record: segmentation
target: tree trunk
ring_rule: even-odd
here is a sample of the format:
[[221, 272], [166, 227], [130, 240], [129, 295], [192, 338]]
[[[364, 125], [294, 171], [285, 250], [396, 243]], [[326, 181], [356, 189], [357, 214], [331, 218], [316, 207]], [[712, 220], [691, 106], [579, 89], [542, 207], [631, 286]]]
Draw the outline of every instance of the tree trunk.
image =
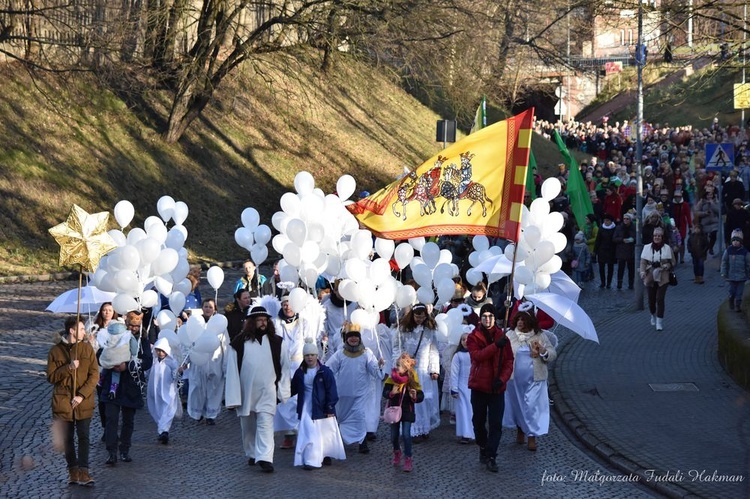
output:
[[212, 87], [208, 84], [199, 89], [192, 85], [185, 91], [175, 96], [168, 121], [167, 130], [164, 135], [165, 141], [169, 143], [176, 143], [182, 136], [193, 121], [200, 116], [202, 112], [211, 100], [213, 95]]

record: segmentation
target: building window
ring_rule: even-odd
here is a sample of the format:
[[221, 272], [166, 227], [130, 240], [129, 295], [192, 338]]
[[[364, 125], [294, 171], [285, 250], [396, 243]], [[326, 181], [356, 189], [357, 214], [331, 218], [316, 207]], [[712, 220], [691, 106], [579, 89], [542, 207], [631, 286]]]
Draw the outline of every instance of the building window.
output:
[[633, 31], [634, 30], [630, 29], [628, 31], [628, 39], [629, 37], [628, 43], [629, 45], [633, 45]]
[[625, 34], [624, 30], [621, 29], [620, 32], [620, 45], [623, 46], [625, 45]]

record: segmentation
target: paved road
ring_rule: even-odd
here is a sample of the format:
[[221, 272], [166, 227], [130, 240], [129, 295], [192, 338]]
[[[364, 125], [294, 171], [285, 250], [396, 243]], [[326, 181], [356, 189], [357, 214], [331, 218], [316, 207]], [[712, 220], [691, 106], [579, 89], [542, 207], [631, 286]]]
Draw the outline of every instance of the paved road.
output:
[[[44, 377], [46, 354], [63, 319], [42, 310], [56, 295], [74, 286], [74, 281], [0, 285], [0, 428], [0, 494], [4, 497], [110, 496], [130, 492], [156, 497], [224, 497], [295, 496], [304, 491], [354, 497], [382, 497], [407, 490], [415, 497], [488, 497], [499, 494], [514, 497], [652, 497], [656, 492], [643, 486], [643, 480], [616, 470], [569, 435], [585, 432], [594, 435], [625, 456], [661, 465], [668, 456], [658, 455], [659, 442], [648, 445], [652, 429], [682, 428], [682, 421], [669, 406], [659, 405], [660, 414], [645, 423], [636, 416], [655, 402], [633, 378], [633, 373], [649, 374], [643, 353], [617, 340], [631, 335], [650, 349], [660, 348], [690, 372], [704, 368], [717, 370], [708, 353], [699, 353], [706, 343], [678, 341], [687, 333], [677, 330], [677, 318], [659, 338], [644, 326], [644, 316], [627, 312], [628, 292], [585, 290], [581, 302], [598, 325], [602, 346], [579, 340], [569, 332], [559, 331], [563, 346], [557, 365], [554, 397], [563, 416], [555, 418], [549, 435], [539, 440], [539, 449], [535, 454], [515, 444], [512, 432], [504, 432], [499, 454], [500, 474], [491, 474], [479, 467], [476, 447], [456, 443], [452, 427], [445, 422], [426, 443], [415, 446], [415, 472], [408, 475], [389, 467], [390, 450], [383, 425], [369, 455], [358, 455], [355, 448], [347, 448], [348, 459], [321, 470], [307, 472], [292, 466], [292, 451], [275, 450], [276, 474], [265, 475], [247, 465], [241, 449], [239, 424], [233, 413], [223, 411], [214, 428], [186, 419], [174, 423], [169, 446], [157, 444], [155, 426], [145, 410], [138, 413], [132, 451], [133, 461], [108, 468], [103, 465], [106, 455], [97, 416], [92, 424], [91, 470], [98, 483], [93, 489], [66, 486], [64, 458], [51, 449], [49, 400], [50, 388]], [[685, 439], [700, 457], [706, 439], [729, 428], [710, 428], [711, 411], [697, 413], [681, 412], [692, 421], [704, 421], [703, 429], [691, 428], [675, 433], [668, 431], [666, 437], [683, 439], [668, 450], [683, 452]], [[709, 323], [720, 297], [710, 282], [701, 294], [712, 295], [699, 315]], [[676, 311], [677, 290], [691, 287], [686, 271], [681, 271], [682, 284], [670, 290], [669, 305]], [[593, 388], [621, 405], [601, 404], [584, 400], [601, 398], [586, 393]], [[742, 392], [728, 382], [729, 398]], [[619, 442], [622, 427], [629, 428], [626, 442]], [[715, 337], [709, 327], [700, 327], [702, 334]], [[227, 289], [236, 277], [227, 271]], [[656, 381], [681, 381], [685, 378], [656, 378]], [[695, 350], [694, 356], [682, 356], [685, 349]], [[631, 389], [621, 386], [632, 378]], [[663, 469], [677, 469], [667, 461]], [[738, 427], [726, 438], [736, 438]], [[712, 376], [722, 376], [720, 369]]]

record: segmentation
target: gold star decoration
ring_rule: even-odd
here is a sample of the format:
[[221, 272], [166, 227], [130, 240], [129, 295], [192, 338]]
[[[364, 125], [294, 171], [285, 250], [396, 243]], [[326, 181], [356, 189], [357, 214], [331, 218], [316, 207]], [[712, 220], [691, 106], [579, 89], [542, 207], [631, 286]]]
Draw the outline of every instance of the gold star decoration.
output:
[[109, 213], [105, 212], [90, 214], [78, 206], [74, 204], [66, 221], [49, 229], [49, 231], [61, 248], [59, 262], [60, 266], [80, 264], [83, 271], [94, 272], [98, 266], [100, 259], [106, 254], [118, 246], [107, 232]]

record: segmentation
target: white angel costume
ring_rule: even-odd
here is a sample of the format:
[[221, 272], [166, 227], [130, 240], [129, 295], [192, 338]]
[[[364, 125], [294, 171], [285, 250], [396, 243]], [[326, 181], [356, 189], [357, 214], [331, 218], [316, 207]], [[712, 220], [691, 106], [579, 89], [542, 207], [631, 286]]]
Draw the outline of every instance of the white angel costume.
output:
[[[303, 360], [303, 353], [304, 339], [308, 337], [315, 339], [317, 334], [305, 318], [299, 315], [291, 320], [285, 320], [277, 316], [273, 321], [276, 334], [282, 337], [287, 347], [287, 353], [289, 358], [290, 380]], [[297, 406], [297, 394], [278, 406], [274, 419], [274, 431], [291, 431], [296, 430], [298, 425]]]
[[455, 399], [454, 404], [456, 419], [456, 435], [461, 438], [475, 439], [472, 421], [473, 413], [471, 402], [471, 391], [468, 386], [469, 375], [471, 368], [471, 364], [469, 352], [464, 350], [454, 354], [451, 362], [450, 375], [450, 393], [458, 393], [458, 398]]
[[[382, 384], [386, 373], [391, 371], [384, 365], [380, 370], [380, 376], [377, 378], [368, 377], [368, 393], [366, 403], [366, 430], [369, 434], [377, 432], [381, 416]], [[385, 354], [390, 356], [390, 338], [389, 329], [384, 324], [378, 324], [374, 329], [366, 328], [361, 328], [361, 337], [363, 345], [374, 354], [377, 360], [383, 359], [386, 365], [390, 363], [390, 357], [385, 358]], [[389, 342], [386, 349], [385, 342]]]
[[322, 300], [321, 304], [325, 310], [325, 328], [321, 333], [321, 337], [326, 335], [327, 339], [326, 351], [323, 360], [330, 359], [333, 354], [343, 347], [342, 329], [345, 322], [350, 321], [352, 312], [358, 308], [357, 302], [347, 302], [345, 307], [342, 300], [328, 295]]
[[345, 444], [361, 443], [365, 438], [367, 430], [367, 410], [370, 402], [370, 388], [372, 380], [382, 379], [383, 375], [375, 356], [367, 347], [355, 353], [343, 348], [334, 353], [326, 364], [332, 371], [335, 377], [338, 391], [339, 399], [336, 410], [342, 438]]
[[181, 416], [181, 403], [177, 391], [176, 383], [178, 366], [177, 361], [170, 356], [171, 348], [167, 339], [163, 338], [155, 342], [154, 349], [161, 349], [168, 355], [163, 359], [159, 359], [154, 351], [154, 361], [149, 374], [147, 398], [147, 403], [149, 412], [156, 423], [158, 433], [169, 432], [173, 419]]
[[434, 330], [426, 328], [422, 325], [417, 325], [413, 331], [403, 331], [393, 330], [393, 347], [392, 364], [395, 365], [398, 358], [402, 352], [406, 352], [416, 360], [415, 368], [421, 382], [424, 395], [424, 402], [415, 405], [415, 412], [416, 420], [411, 426], [411, 433], [413, 437], [427, 434], [432, 430], [438, 427], [440, 423], [439, 406], [439, 392], [437, 380], [432, 380], [430, 373], [440, 373], [440, 359]]
[[228, 333], [226, 330], [218, 334], [220, 345], [211, 355], [207, 362], [202, 364], [190, 361], [189, 378], [189, 387], [187, 409], [190, 417], [197, 420], [203, 417], [207, 419], [215, 419], [219, 415], [224, 394], [225, 372], [226, 363], [225, 358], [228, 345]]

